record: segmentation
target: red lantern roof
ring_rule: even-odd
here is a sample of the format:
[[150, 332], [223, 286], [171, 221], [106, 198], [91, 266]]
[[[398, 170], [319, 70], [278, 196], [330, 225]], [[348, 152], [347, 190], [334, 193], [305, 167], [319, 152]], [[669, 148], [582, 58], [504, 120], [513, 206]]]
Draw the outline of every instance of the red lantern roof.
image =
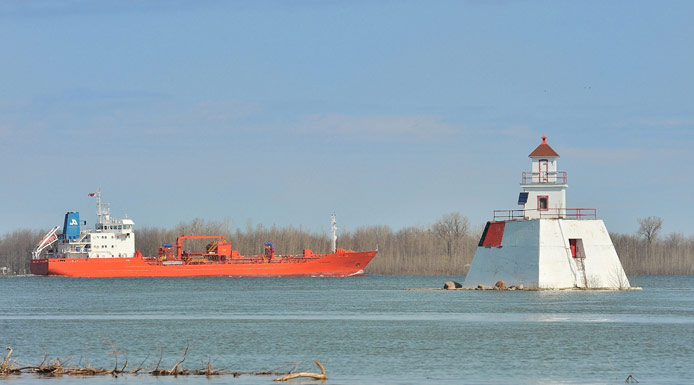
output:
[[542, 142], [534, 151], [529, 154], [529, 157], [559, 157], [559, 154], [548, 145], [546, 141], [546, 136], [542, 136]]

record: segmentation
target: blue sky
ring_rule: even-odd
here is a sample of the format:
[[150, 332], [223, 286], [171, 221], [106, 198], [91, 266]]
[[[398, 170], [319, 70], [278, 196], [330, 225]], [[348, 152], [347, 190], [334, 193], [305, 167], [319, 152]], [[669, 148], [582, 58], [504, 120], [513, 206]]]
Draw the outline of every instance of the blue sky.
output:
[[530, 168], [529, 154], [544, 135], [561, 156], [558, 167], [569, 174], [568, 206], [595, 207], [610, 231], [630, 233], [637, 229], [637, 218], [653, 215], [664, 217], [664, 232], [694, 233], [688, 209], [693, 193], [694, 93], [694, 2], [590, 1], [196, 1], [6, 1], [0, 2], [0, 155], [3, 165], [0, 169], [0, 233], [17, 228], [47, 228], [60, 222], [66, 210], [78, 210], [93, 225], [95, 207], [87, 194], [100, 186], [115, 215], [128, 214], [139, 226], [168, 226], [197, 217], [245, 227], [247, 223], [303, 226], [314, 231], [328, 231], [330, 212], [336, 212], [342, 229], [381, 224], [397, 228], [430, 224], [446, 212], [459, 211], [477, 225], [489, 219], [494, 209], [516, 208], [521, 172]]

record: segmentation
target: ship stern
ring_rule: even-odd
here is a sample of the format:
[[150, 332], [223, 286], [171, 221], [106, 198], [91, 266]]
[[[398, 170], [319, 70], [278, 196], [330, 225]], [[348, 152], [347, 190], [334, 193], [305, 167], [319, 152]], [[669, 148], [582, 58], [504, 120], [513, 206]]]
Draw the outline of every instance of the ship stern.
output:
[[38, 259], [36, 260], [32, 260], [30, 264], [30, 272], [35, 275], [48, 275], [48, 267], [49, 263], [48, 259]]

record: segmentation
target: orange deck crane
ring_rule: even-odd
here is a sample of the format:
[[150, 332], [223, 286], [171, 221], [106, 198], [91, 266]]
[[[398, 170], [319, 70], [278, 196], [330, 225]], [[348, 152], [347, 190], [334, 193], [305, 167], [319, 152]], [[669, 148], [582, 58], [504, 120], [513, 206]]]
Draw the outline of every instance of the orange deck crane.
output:
[[226, 240], [226, 236], [216, 235], [182, 235], [176, 238], [176, 254], [179, 259], [183, 256], [184, 245], [187, 239], [216, 239], [218, 240], [206, 246], [206, 253], [194, 253], [201, 255], [216, 255], [224, 257], [230, 257], [232, 252], [231, 243]]

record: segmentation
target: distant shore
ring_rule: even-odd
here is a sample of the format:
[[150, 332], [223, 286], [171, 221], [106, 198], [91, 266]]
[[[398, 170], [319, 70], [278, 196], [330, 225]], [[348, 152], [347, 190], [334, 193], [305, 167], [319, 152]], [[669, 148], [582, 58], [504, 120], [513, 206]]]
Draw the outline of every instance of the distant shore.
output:
[[[364, 271], [373, 274], [396, 275], [410, 275], [455, 276], [466, 274], [474, 256], [483, 225], [471, 225], [468, 219], [459, 213], [451, 213], [443, 216], [432, 225], [406, 227], [395, 231], [387, 226], [364, 226], [351, 231], [340, 231], [338, 239], [338, 247], [359, 251], [378, 250], [378, 254]], [[271, 241], [275, 244], [278, 254], [295, 254], [306, 248], [316, 251], [327, 251], [330, 247], [330, 236], [291, 226], [286, 227], [255, 225], [250, 224], [244, 229], [232, 229], [228, 221], [220, 222], [195, 219], [170, 228], [144, 227], [136, 229], [136, 246], [145, 255], [156, 255], [158, 246], [174, 241], [180, 234], [214, 234], [227, 236], [234, 248], [244, 254], [261, 254], [263, 242]], [[652, 234], [647, 238], [639, 234], [610, 233], [611, 238], [627, 275], [694, 275], [694, 236], [686, 237], [678, 232], [664, 235]], [[47, 231], [39, 230], [19, 229], [0, 236], [0, 268], [6, 267], [7, 276], [29, 271], [30, 256], [34, 246]]]

